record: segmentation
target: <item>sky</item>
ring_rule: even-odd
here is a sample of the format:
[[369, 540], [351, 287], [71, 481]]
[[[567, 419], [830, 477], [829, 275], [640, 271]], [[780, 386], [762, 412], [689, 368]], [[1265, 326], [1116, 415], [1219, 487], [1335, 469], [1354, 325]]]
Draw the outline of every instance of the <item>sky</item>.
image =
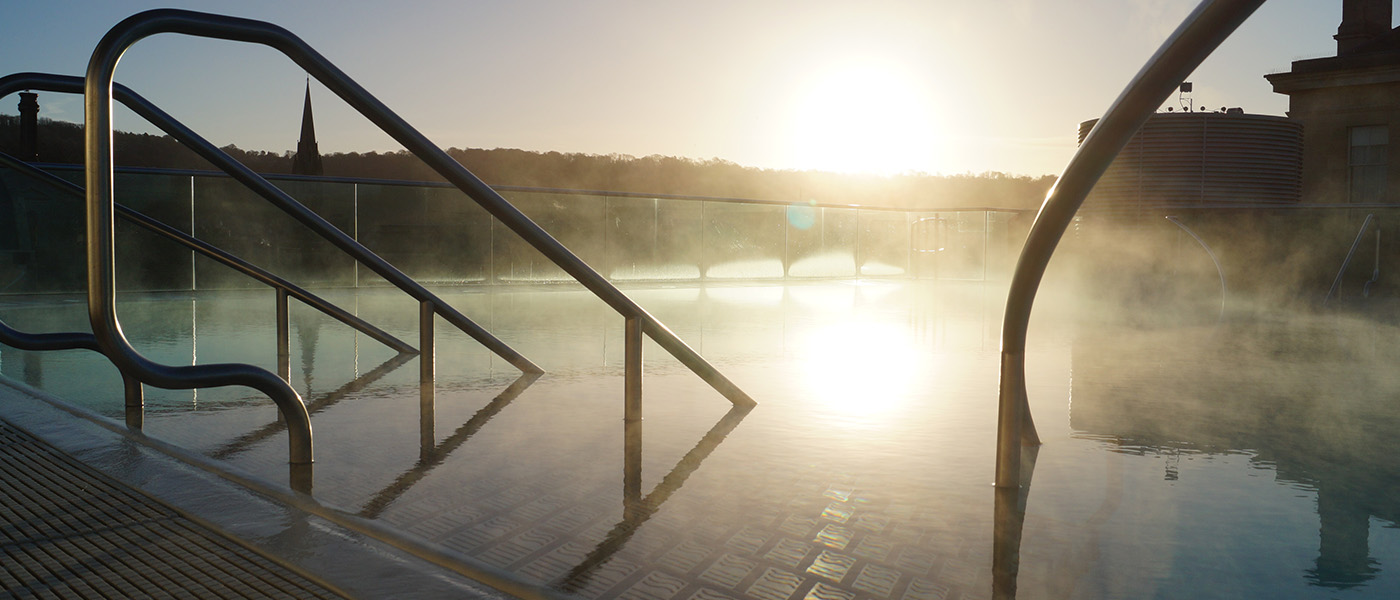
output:
[[[270, 21], [301, 37], [439, 146], [720, 159], [752, 167], [856, 172], [954, 174], [994, 171], [1023, 175], [1059, 174], [1074, 151], [1078, 122], [1098, 117], [1195, 5], [1197, 0], [714, 0], [685, 3], [650, 0], [409, 0], [372, 2], [336, 0], [149, 1], [141, 0], [4, 0], [6, 18], [0, 22], [0, 74], [32, 71], [82, 76], [97, 40], [122, 18], [152, 8], [173, 7]], [[115, 77], [216, 144], [281, 153], [296, 148], [307, 75], [289, 60], [267, 47], [163, 33], [137, 42], [121, 59]], [[1293, 60], [1334, 55], [1342, 0], [1270, 0], [1190, 78], [1197, 107], [1243, 107], [1248, 113], [1284, 114], [1288, 98], [1274, 93], [1262, 75], [1288, 70]], [[317, 137], [321, 153], [400, 150], [400, 146], [316, 83], [311, 82]], [[81, 97], [41, 93], [41, 117], [82, 122]], [[123, 108], [113, 117], [118, 130], [157, 132]], [[0, 99], [0, 114], [17, 114], [18, 96]]]

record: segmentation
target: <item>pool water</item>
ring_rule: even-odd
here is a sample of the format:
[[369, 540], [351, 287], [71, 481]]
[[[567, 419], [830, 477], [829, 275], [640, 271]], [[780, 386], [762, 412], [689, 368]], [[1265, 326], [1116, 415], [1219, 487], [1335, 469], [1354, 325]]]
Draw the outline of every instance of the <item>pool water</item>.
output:
[[[416, 363], [303, 306], [292, 308], [292, 382], [310, 406], [316, 439], [315, 495], [320, 502], [375, 519], [439, 545], [589, 598], [986, 598], [1014, 594], [1017, 598], [1393, 597], [1400, 592], [1400, 535], [1396, 535], [1400, 378], [1389, 365], [1400, 353], [1396, 326], [1350, 315], [1261, 312], [1147, 327], [1096, 322], [1062, 309], [1049, 291], [1033, 323], [1027, 355], [1028, 393], [1042, 439], [1017, 529], [996, 516], [993, 471], [1002, 284], [977, 282], [843, 281], [781, 285], [634, 287], [625, 290], [760, 403], [741, 412], [649, 341], [645, 352], [644, 424], [628, 430], [622, 421], [622, 319], [586, 292], [571, 286], [439, 289], [452, 304], [549, 372], [531, 381], [439, 320], [435, 383], [421, 387]], [[272, 292], [232, 291], [132, 296], [121, 300], [122, 326], [141, 353], [166, 363], [247, 362], [276, 369]], [[271, 402], [249, 389], [148, 390], [145, 432], [276, 482], [285, 482], [287, 441]], [[123, 411], [118, 374], [99, 357], [84, 351], [36, 354], [7, 350], [0, 354], [2, 372], [118, 420]], [[415, 344], [417, 304], [392, 289], [323, 290], [325, 297]], [[30, 332], [85, 328], [81, 298], [9, 297], [0, 306], [5, 322]], [[1013, 557], [1011, 569], [992, 569], [997, 554]]]

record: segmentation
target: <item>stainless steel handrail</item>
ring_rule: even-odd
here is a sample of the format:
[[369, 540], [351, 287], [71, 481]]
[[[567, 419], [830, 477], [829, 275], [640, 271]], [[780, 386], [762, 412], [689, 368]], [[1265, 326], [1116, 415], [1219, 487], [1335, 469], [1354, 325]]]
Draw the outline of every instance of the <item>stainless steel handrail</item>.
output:
[[[523, 372], [540, 373], [542, 369], [374, 253], [317, 214], [286, 194], [135, 92], [114, 82], [111, 87], [117, 100], [280, 209], [418, 301], [432, 303], [444, 319]], [[35, 89], [58, 92], [83, 93], [83, 78], [35, 73], [20, 73], [1, 79], [7, 89]], [[285, 314], [283, 299], [278, 297], [279, 316]], [[280, 336], [279, 344], [285, 348], [287, 338]]]
[[[416, 348], [326, 300], [290, 282], [204, 241], [197, 239], [162, 222], [118, 203], [115, 207], [117, 216], [158, 235], [186, 247], [199, 254], [236, 270], [256, 280], [299, 300], [309, 306], [365, 334], [402, 354], [417, 354]], [[31, 166], [4, 153], [0, 153], [0, 165], [13, 169], [47, 185], [60, 192], [81, 199], [85, 196], [82, 187]], [[0, 97], [4, 97], [4, 78], [0, 78]]]
[[[112, 89], [115, 66], [122, 52], [139, 40], [158, 33], [173, 33], [266, 45], [281, 52], [479, 204], [624, 317], [634, 329], [650, 337], [737, 406], [753, 406], [755, 402], [667, 328], [522, 213], [298, 37], [276, 25], [252, 20], [172, 9], [158, 9], [133, 15], [119, 23], [103, 37], [94, 51], [85, 80], [87, 131], [87, 168], [90, 230], [110, 222], [112, 163], [110, 154]], [[109, 265], [111, 235], [100, 232], [88, 242], [93, 265]], [[100, 283], [89, 287], [94, 319], [102, 318], [106, 301], [96, 297], [110, 291]], [[626, 390], [640, 390], [640, 360], [628, 362]], [[250, 187], [272, 186], [250, 172], [229, 172]], [[629, 408], [637, 404], [628, 400], [628, 419], [641, 418]], [[640, 335], [628, 335], [628, 344], [640, 344]], [[421, 327], [428, 330], [432, 321], [425, 319]], [[437, 313], [451, 320], [438, 304]], [[90, 274], [90, 279], [101, 279], [100, 274]], [[94, 244], [105, 244], [105, 248], [93, 248]]]
[[1265, 0], [1204, 0], [1181, 24], [1126, 87], [1082, 143], [1043, 204], [1031, 228], [1011, 280], [1003, 323], [995, 486], [1017, 488], [1020, 484], [1021, 445], [1039, 445], [1026, 394], [1025, 375], [1026, 336], [1035, 295], [1055, 248], [1088, 193], [1131, 137], [1192, 71], [1250, 15]]
[[86, 202], [88, 312], [94, 335], [100, 349], [125, 377], [162, 388], [181, 389], [238, 385], [256, 389], [272, 399], [288, 423], [289, 461], [293, 468], [291, 484], [294, 489], [309, 491], [313, 459], [312, 430], [308, 413], [297, 392], [277, 375], [252, 365], [232, 363], [183, 366], [164, 365], [147, 359], [133, 348], [122, 332], [116, 312], [114, 250], [114, 213], [111, 111], [111, 67], [115, 67], [115, 57], [104, 75], [87, 80], [88, 88], [96, 88], [98, 79], [102, 80], [101, 94], [91, 90], [85, 94], [86, 138]]
[[[1326, 306], [1331, 299], [1335, 296], [1341, 284], [1343, 277], [1360, 245], [1367, 230], [1375, 220], [1375, 214], [1367, 214], [1353, 242], [1322, 304]], [[1377, 265], [1373, 273], [1373, 278], [1378, 275], [1379, 268], [1377, 259]], [[1371, 282], [1366, 283], [1368, 290]], [[1377, 245], [1379, 246], [1379, 239]]]

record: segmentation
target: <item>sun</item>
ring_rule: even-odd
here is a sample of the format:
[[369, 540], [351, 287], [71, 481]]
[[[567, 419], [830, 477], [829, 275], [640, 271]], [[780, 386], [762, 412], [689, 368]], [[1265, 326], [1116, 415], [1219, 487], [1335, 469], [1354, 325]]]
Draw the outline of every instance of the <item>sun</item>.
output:
[[891, 65], [869, 62], [834, 65], [813, 78], [798, 94], [791, 115], [790, 152], [793, 164], [802, 169], [887, 175], [910, 171], [936, 172], [943, 144], [936, 123], [939, 113], [928, 83]]

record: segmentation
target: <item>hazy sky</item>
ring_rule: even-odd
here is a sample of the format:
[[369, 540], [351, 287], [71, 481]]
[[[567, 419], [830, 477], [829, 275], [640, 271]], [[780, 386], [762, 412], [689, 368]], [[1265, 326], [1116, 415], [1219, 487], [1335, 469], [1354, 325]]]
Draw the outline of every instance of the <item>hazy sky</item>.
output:
[[[151, 8], [169, 6], [271, 21], [298, 34], [440, 146], [719, 158], [757, 167], [954, 173], [996, 171], [1035, 175], [1059, 173], [1072, 152], [1078, 122], [1099, 116], [1197, 0], [932, 0], [890, 1], [761, 0], [686, 2], [647, 0], [446, 0], [358, 2], [339, 0], [146, 1], [6, 0], [5, 19], [0, 24], [0, 75], [28, 70], [81, 76], [97, 40], [121, 18]], [[305, 75], [288, 60], [264, 47], [165, 34], [141, 41], [122, 58], [116, 77], [217, 144], [280, 152], [296, 147]], [[1197, 106], [1240, 106], [1253, 113], [1283, 114], [1287, 98], [1273, 93], [1262, 75], [1287, 70], [1294, 59], [1333, 55], [1342, 0], [1270, 0], [1192, 78]], [[317, 135], [322, 152], [398, 149], [397, 145], [313, 82]], [[81, 122], [81, 98], [41, 93], [42, 116]], [[117, 128], [151, 132], [143, 121], [119, 109]], [[0, 113], [15, 114], [18, 97], [0, 99]]]

